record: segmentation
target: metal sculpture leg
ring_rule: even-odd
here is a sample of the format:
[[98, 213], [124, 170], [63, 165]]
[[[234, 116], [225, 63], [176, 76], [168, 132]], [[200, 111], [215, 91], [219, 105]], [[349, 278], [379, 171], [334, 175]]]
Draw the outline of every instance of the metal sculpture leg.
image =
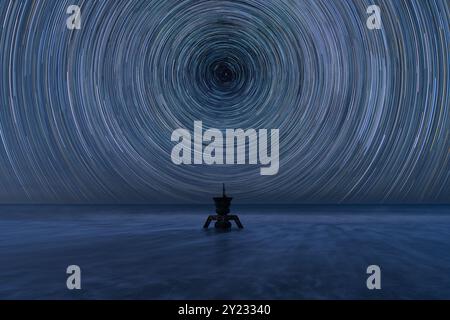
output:
[[207, 219], [205, 223], [203, 228], [207, 229], [212, 221], [217, 219], [215, 218], [217, 217], [210, 215]]
[[240, 221], [239, 217], [236, 215], [230, 215], [228, 219], [231, 220], [235, 221], [236, 225], [238, 226], [238, 228], [242, 229], [244, 228], [241, 222]]

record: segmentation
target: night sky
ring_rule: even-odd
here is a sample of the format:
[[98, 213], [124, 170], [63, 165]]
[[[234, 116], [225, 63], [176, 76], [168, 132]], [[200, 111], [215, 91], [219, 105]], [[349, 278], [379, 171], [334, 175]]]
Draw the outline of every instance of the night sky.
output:
[[[177, 203], [210, 201], [210, 195], [221, 193], [221, 182], [226, 182], [230, 194], [242, 202], [291, 203], [450, 203], [450, 0], [241, 0], [235, 1], [119, 0], [0, 0], [0, 203]], [[259, 165], [234, 166], [175, 166], [169, 157], [174, 146], [170, 134], [179, 127], [192, 131], [195, 120], [203, 121], [204, 128], [280, 129], [280, 170], [277, 176], [260, 176]], [[382, 30], [369, 30], [366, 25], [368, 7], [373, 4], [381, 6]], [[67, 7], [73, 4], [81, 6], [81, 30], [70, 30], [66, 27]]]

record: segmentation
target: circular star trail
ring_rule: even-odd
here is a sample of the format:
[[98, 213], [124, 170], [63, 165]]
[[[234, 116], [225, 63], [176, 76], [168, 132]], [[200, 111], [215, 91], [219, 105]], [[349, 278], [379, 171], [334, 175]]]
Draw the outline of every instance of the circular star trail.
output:
[[[220, 191], [221, 182], [227, 183], [229, 192], [242, 202], [375, 203], [450, 202], [449, 164], [450, 90], [450, 3], [446, 0], [375, 1], [381, 8], [382, 30], [368, 30], [366, 9], [374, 2], [364, 0], [314, 1], [248, 0], [226, 1], [204, 0], [94, 1], [5, 1], [0, 4], [1, 29], [0, 50], [0, 201], [4, 203], [147, 203], [202, 202]], [[178, 128], [192, 129], [195, 120], [203, 121], [204, 128], [280, 129], [280, 170], [277, 176], [259, 176], [259, 166], [176, 166], [171, 161], [171, 132]], [[81, 30], [66, 29], [67, 7], [74, 4], [81, 6]]]

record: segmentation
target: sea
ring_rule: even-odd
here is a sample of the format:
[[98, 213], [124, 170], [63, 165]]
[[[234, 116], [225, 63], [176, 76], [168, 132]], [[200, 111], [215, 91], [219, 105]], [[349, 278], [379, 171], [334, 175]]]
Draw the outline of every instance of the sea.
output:
[[[224, 299], [228, 300], [255, 299], [450, 299], [450, 206], [444, 205], [255, 205], [235, 206], [232, 213], [238, 214], [245, 228], [241, 230], [235, 226], [228, 232], [216, 230], [213, 224], [206, 230], [202, 227], [208, 215], [213, 213], [211, 206], [177, 205], [119, 205], [115, 206], [1, 205], [0, 210], [0, 299], [115, 299], [119, 300], [140, 299]], [[67, 267], [76, 265], [80, 270], [80, 290], [69, 290], [67, 286]], [[368, 289], [368, 266], [378, 266], [380, 271], [380, 289]]]

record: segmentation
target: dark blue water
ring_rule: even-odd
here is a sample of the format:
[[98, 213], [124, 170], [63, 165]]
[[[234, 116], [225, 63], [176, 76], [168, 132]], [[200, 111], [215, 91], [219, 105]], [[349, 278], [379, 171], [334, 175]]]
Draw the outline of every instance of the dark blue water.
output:
[[[363, 206], [241, 207], [236, 210], [246, 228], [225, 233], [201, 229], [211, 207], [79, 206], [68, 207], [54, 206], [0, 206], [0, 299], [28, 298], [37, 299], [246, 299], [393, 299], [450, 299], [450, 206], [403, 206], [381, 207]], [[374, 263], [382, 268], [382, 291], [369, 291], [366, 286], [366, 267]], [[82, 268], [82, 291], [69, 291], [66, 287], [66, 267], [75, 264]]]

